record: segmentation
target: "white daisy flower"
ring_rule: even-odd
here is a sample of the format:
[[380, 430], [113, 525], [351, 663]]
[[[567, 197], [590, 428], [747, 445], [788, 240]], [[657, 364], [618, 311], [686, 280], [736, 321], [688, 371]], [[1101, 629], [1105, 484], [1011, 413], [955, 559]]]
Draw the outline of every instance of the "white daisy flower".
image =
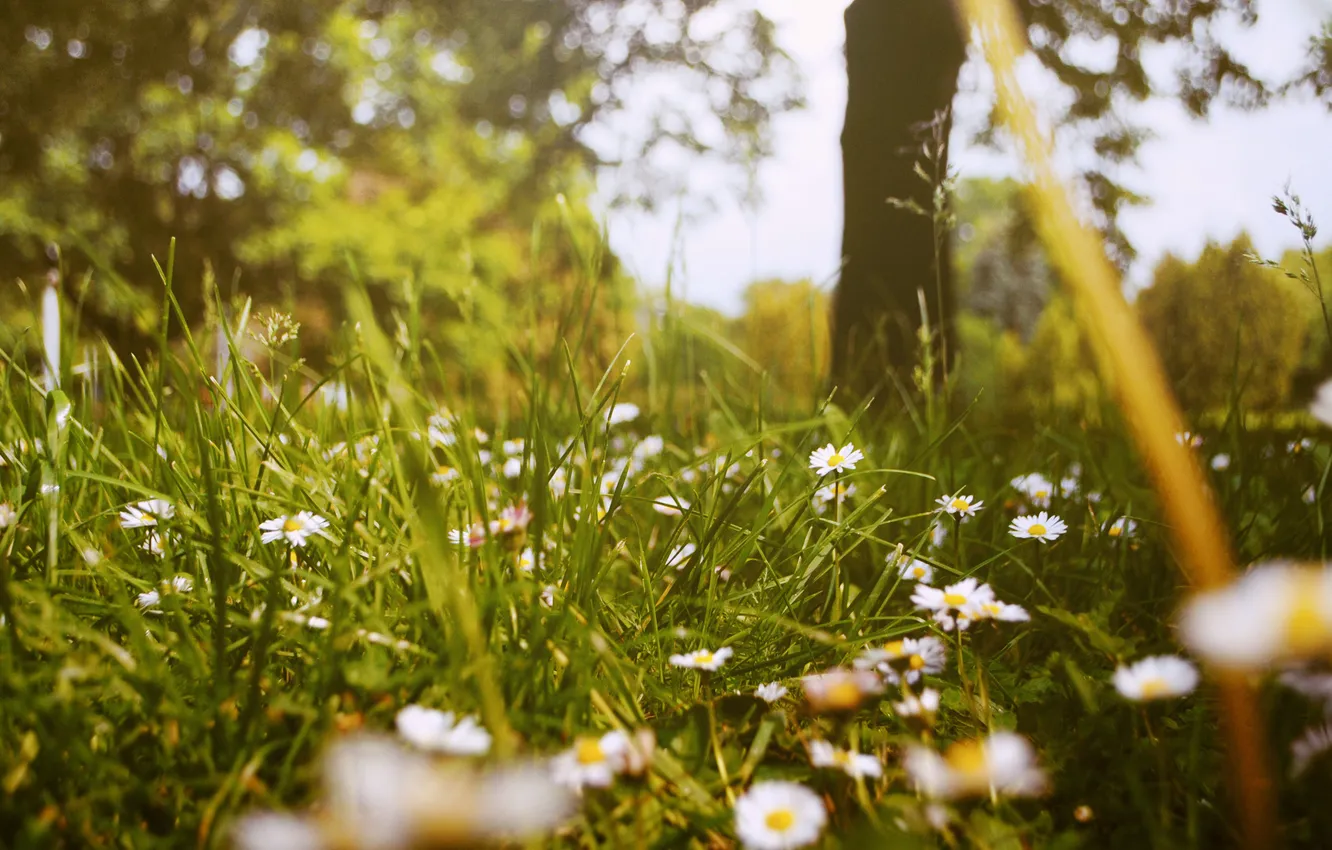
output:
[[525, 441], [520, 438], [516, 439], [504, 440], [502, 444], [502, 451], [506, 456], [523, 455], [525, 448]]
[[787, 695], [788, 691], [787, 687], [778, 682], [771, 682], [760, 686], [756, 690], [755, 695], [769, 704], [775, 703]]
[[852, 662], [855, 668], [865, 670], [873, 669], [882, 673], [889, 684], [898, 685], [901, 680], [900, 676], [905, 676], [907, 682], [913, 684], [920, 680], [922, 675], [934, 675], [943, 671], [947, 660], [947, 649], [942, 640], [932, 636], [920, 638], [907, 638], [887, 643], [881, 648], [877, 647], [867, 648]]
[[451, 529], [448, 533], [448, 540], [453, 544], [459, 546], [465, 545], [470, 548], [478, 548], [484, 545], [487, 536], [485, 527], [477, 523], [469, 527], [460, 529]]
[[734, 808], [736, 833], [744, 847], [750, 850], [792, 850], [815, 843], [819, 838], [827, 822], [827, 811], [821, 798], [813, 791], [797, 783], [777, 781], [756, 782], [749, 790], [737, 799]]
[[246, 815], [238, 820], [231, 833], [231, 845], [237, 850], [327, 850], [329, 845], [317, 824], [311, 819], [287, 814], [263, 812]]
[[932, 565], [918, 559], [911, 558], [903, 562], [899, 569], [899, 575], [902, 579], [919, 582], [927, 585], [933, 580], [934, 572]]
[[1332, 381], [1327, 381], [1320, 386], [1310, 407], [1310, 411], [1313, 416], [1328, 427], [1332, 427]]
[[329, 523], [323, 517], [307, 511], [301, 511], [294, 515], [283, 515], [263, 522], [259, 527], [262, 532], [261, 543], [266, 544], [282, 540], [295, 547], [304, 547], [311, 536], [323, 534]]
[[1309, 666], [1302, 666], [1294, 669], [1286, 670], [1279, 675], [1278, 680], [1281, 684], [1311, 699], [1320, 700], [1332, 706], [1332, 673], [1322, 671]]
[[534, 516], [525, 501], [515, 505], [505, 507], [494, 520], [490, 522], [489, 530], [492, 535], [506, 535], [525, 531]]
[[857, 492], [854, 484], [840, 481], [820, 488], [814, 492], [814, 509], [820, 514], [825, 513], [829, 505], [835, 501], [843, 504]]
[[1190, 662], [1177, 656], [1168, 655], [1145, 658], [1128, 666], [1118, 666], [1113, 677], [1114, 686], [1124, 698], [1134, 701], [1146, 701], [1183, 696], [1193, 691], [1197, 685], [1199, 678], [1197, 668]]
[[1310, 451], [1314, 448], [1315, 444], [1313, 440], [1307, 437], [1288, 442], [1286, 448], [1288, 454], [1293, 455], [1299, 455]]
[[864, 459], [863, 453], [855, 448], [853, 444], [849, 443], [838, 449], [831, 442], [824, 447], [811, 453], [809, 460], [810, 466], [819, 477], [831, 472], [855, 469], [856, 463]]
[[453, 712], [444, 712], [414, 704], [403, 707], [396, 715], [395, 722], [400, 736], [409, 743], [425, 751], [461, 756], [481, 756], [489, 752], [492, 741], [491, 736], [479, 723], [475, 716], [466, 716], [458, 719]]
[[626, 770], [630, 745], [628, 735], [616, 729], [600, 737], [579, 737], [574, 746], [554, 758], [551, 764], [555, 781], [575, 790], [580, 790], [584, 787], [606, 788], [612, 784], [615, 775]]
[[892, 702], [892, 708], [897, 715], [904, 718], [918, 718], [930, 724], [939, 710], [941, 697], [940, 692], [932, 688], [926, 688], [918, 695], [909, 692], [901, 702]]
[[1175, 441], [1182, 446], [1190, 448], [1200, 448], [1203, 444], [1203, 440], [1202, 436], [1186, 430], [1175, 434]]
[[1292, 776], [1298, 776], [1306, 771], [1312, 762], [1332, 748], [1332, 727], [1326, 724], [1307, 728], [1291, 745], [1292, 762], [1291, 769]]
[[940, 506], [939, 511], [944, 513], [962, 518], [975, 516], [977, 511], [983, 507], [984, 501], [974, 501], [974, 496], [957, 494], [952, 496], [944, 495], [937, 499], [936, 503]]
[[930, 544], [932, 548], [937, 549], [942, 548], [948, 536], [948, 529], [943, 523], [936, 523], [931, 527], [930, 534]]
[[827, 741], [815, 739], [810, 742], [808, 750], [811, 765], [815, 767], [840, 769], [852, 778], [877, 778], [883, 775], [882, 763], [875, 756], [835, 747]]
[[1054, 484], [1045, 477], [1039, 473], [1031, 473], [1013, 479], [1010, 483], [1016, 489], [1023, 494], [1032, 505], [1039, 508], [1048, 508], [1055, 491]]
[[1311, 484], [1302, 492], [1302, 501], [1306, 504], [1313, 505], [1317, 500], [1317, 493], [1315, 485]]
[[17, 522], [18, 514], [8, 502], [0, 503], [0, 529], [8, 528]]
[[1011, 522], [1009, 530], [1010, 534], [1018, 538], [1025, 538], [1036, 539], [1043, 543], [1056, 539], [1067, 531], [1067, 526], [1060, 517], [1043, 511], [1034, 516], [1019, 516]]
[[635, 445], [631, 453], [634, 458], [640, 461], [643, 461], [659, 455], [663, 452], [665, 444], [662, 437], [655, 435], [649, 435]]
[[1137, 522], [1127, 517], [1120, 517], [1108, 525], [1106, 529], [1106, 535], [1112, 538], [1126, 538], [1134, 536], [1138, 526]]
[[141, 609], [146, 610], [154, 608], [159, 605], [161, 596], [159, 591], [155, 590], [151, 590], [137, 595], [136, 600], [136, 605]]
[[811, 711], [815, 713], [839, 713], [856, 711], [869, 697], [881, 694], [885, 688], [882, 680], [873, 670], [833, 668], [822, 673], [804, 676], [800, 682]]
[[540, 602], [547, 608], [553, 608], [555, 599], [556, 587], [552, 585], [547, 585], [542, 591], [540, 595]]
[[615, 404], [607, 411], [606, 418], [608, 424], [612, 426], [634, 421], [640, 416], [640, 408], [636, 404], [624, 402]]
[[504, 463], [501, 470], [504, 477], [508, 479], [514, 479], [521, 475], [523, 466], [521, 457], [508, 457]]
[[691, 541], [678, 546], [674, 547], [668, 555], [665, 562], [667, 567], [673, 567], [678, 571], [683, 570], [696, 551], [696, 546]]
[[521, 571], [529, 574], [534, 572], [536, 564], [536, 559], [534, 551], [530, 546], [521, 551], [517, 560], [517, 566]]
[[1225, 471], [1230, 467], [1231, 463], [1230, 455], [1226, 453], [1218, 453], [1211, 458], [1210, 465], [1214, 471]]
[[728, 647], [723, 647], [714, 652], [703, 648], [687, 654], [674, 654], [670, 656], [669, 662], [672, 666], [710, 671], [718, 670], [733, 654], [733, 650]]
[[996, 599], [978, 601], [965, 605], [957, 614], [957, 620], [960, 629], [965, 630], [971, 623], [986, 620], [993, 620], [1005, 622], [1025, 622], [1030, 620], [1030, 615], [1023, 607], [1015, 604], [1006, 603]]
[[167, 550], [167, 541], [164, 534], [154, 530], [150, 530], [138, 548], [158, 558], [165, 557]]
[[124, 528], [156, 527], [160, 521], [172, 519], [175, 514], [174, 505], [169, 501], [162, 499], [149, 499], [126, 507], [120, 514], [120, 525]]
[[1198, 593], [1184, 605], [1180, 620], [1182, 642], [1208, 663], [1227, 668], [1257, 670], [1281, 662], [1325, 657], [1332, 648], [1332, 564], [1297, 566], [1287, 562], [1272, 562], [1254, 567], [1226, 587]]
[[439, 465], [431, 475], [431, 482], [437, 486], [441, 486], [456, 480], [460, 479], [460, 474], [457, 469], [446, 465]]
[[941, 589], [922, 584], [917, 585], [912, 595], [911, 600], [917, 608], [933, 611], [933, 619], [940, 624], [945, 631], [950, 631], [955, 627], [965, 630], [969, 624], [970, 620], [957, 620], [954, 615], [966, 607], [994, 601], [994, 593], [988, 584], [981, 584], [974, 578], [967, 578]]
[[932, 749], [917, 746], [909, 749], [903, 760], [903, 765], [916, 788], [927, 796], [945, 799], [997, 795], [1012, 796], [1031, 796], [1041, 794], [1046, 786], [1044, 774], [1037, 765], [1034, 751], [1027, 739], [1010, 732], [997, 732], [985, 739], [953, 743], [942, 756]]

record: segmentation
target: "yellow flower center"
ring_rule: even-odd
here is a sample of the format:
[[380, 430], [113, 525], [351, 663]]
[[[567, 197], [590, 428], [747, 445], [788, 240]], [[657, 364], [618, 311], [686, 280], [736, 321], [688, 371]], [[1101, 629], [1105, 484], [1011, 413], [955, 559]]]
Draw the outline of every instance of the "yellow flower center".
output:
[[1045, 525], [1037, 523], [1029, 526], [1028, 533], [1032, 536], [1043, 536], [1047, 534], [1047, 529]]
[[703, 665], [712, 663], [714, 659], [714, 653], [704, 650], [696, 652], [693, 659], [696, 664]]
[[952, 607], [959, 608], [966, 604], [968, 600], [966, 596], [962, 594], [949, 592], [944, 595], [943, 600], [948, 606]]
[[827, 708], [833, 710], [851, 710], [859, 707], [862, 697], [861, 690], [853, 680], [844, 680], [832, 685], [824, 692], [823, 701]]
[[970, 506], [966, 500], [960, 498], [956, 498], [951, 501], [951, 506], [954, 510], [963, 511], [967, 510]]
[[913, 670], [920, 670], [924, 668], [926, 664], [925, 658], [918, 654], [914, 654], [909, 657], [908, 664], [909, 668]]
[[1318, 652], [1326, 645], [1328, 638], [1327, 624], [1318, 606], [1320, 595], [1318, 590], [1319, 576], [1309, 573], [1301, 577], [1297, 584], [1295, 598], [1285, 625], [1286, 639], [1291, 652], [1297, 655], [1310, 655]]
[[1043, 500], [1049, 497], [1049, 491], [1045, 490], [1040, 490], [1035, 492], [1035, 498], [1039, 500]]
[[884, 647], [884, 650], [891, 655], [899, 657], [902, 655], [904, 647], [904, 642], [900, 640], [887, 643]]
[[918, 565], [913, 568], [912, 573], [914, 578], [920, 578], [924, 576], [926, 571], [924, 567]]
[[979, 741], [967, 741], [952, 745], [945, 754], [945, 758], [949, 765], [959, 772], [968, 775], [975, 775], [984, 773], [986, 769], [986, 755]]
[[1108, 531], [1108, 535], [1112, 537], [1118, 537], [1122, 534], [1123, 528], [1119, 525], [1112, 525]]
[[575, 749], [577, 761], [583, 765], [591, 765], [603, 763], [606, 759], [598, 739], [592, 738], [579, 739]]
[[839, 453], [834, 453], [827, 459], [826, 464], [827, 466], [834, 467], [841, 465], [845, 460], [844, 456]]
[[845, 767], [850, 763], [851, 759], [850, 752], [845, 750], [834, 749], [833, 754], [833, 763], [840, 767]]
[[772, 811], [767, 814], [764, 821], [766, 826], [770, 829], [776, 832], [783, 833], [789, 830], [795, 823], [796, 818], [793, 811], [788, 808], [780, 808]]
[[1144, 681], [1141, 686], [1141, 699], [1153, 699], [1166, 696], [1169, 690], [1167, 683], [1161, 677], [1156, 677]]
[[285, 520], [282, 527], [284, 532], [290, 533], [300, 531], [303, 527], [303, 523], [298, 519], [294, 517], [290, 517]]

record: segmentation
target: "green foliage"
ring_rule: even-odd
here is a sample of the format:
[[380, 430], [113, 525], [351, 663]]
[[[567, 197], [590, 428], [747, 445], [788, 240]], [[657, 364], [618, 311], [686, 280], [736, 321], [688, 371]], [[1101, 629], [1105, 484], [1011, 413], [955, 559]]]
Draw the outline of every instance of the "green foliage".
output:
[[[377, 327], [366, 295], [351, 287], [348, 312], [361, 326], [335, 354], [344, 398], [310, 387], [291, 338], [258, 351], [236, 347], [222, 376], [190, 346], [139, 366], [105, 357], [45, 397], [19, 361], [7, 358], [0, 387], [0, 499], [18, 511], [0, 530], [0, 813], [10, 847], [223, 847], [236, 818], [255, 808], [302, 808], [316, 795], [318, 755], [328, 741], [358, 729], [389, 733], [398, 708], [413, 703], [479, 715], [496, 737], [492, 758], [558, 753], [579, 736], [648, 725], [660, 744], [649, 775], [585, 794], [581, 815], [542, 846], [730, 846], [729, 796], [762, 779], [784, 778], [812, 785], [834, 809], [824, 847], [939, 847], [924, 803], [911, 789], [899, 755], [919, 739], [883, 702], [837, 722], [808, 715], [794, 695], [770, 707], [753, 698], [754, 687], [849, 663], [864, 647], [934, 631], [893, 565], [898, 549], [933, 566], [939, 585], [973, 575], [1032, 613], [1031, 623], [979, 623], [963, 635], [946, 632], [950, 663], [927, 681], [945, 693], [935, 739], [945, 743], [1012, 728], [1035, 743], [1052, 789], [1043, 801], [977, 801], [950, 807], [952, 841], [980, 846], [1218, 846], [1230, 839], [1233, 811], [1223, 786], [1214, 697], [1207, 691], [1143, 711], [1122, 701], [1107, 681], [1116, 664], [1172, 649], [1180, 581], [1146, 483], [1122, 433], [1086, 428], [1075, 403], [1013, 426], [968, 416], [935, 425], [908, 415], [852, 426], [836, 408], [814, 418], [781, 418], [737, 394], [754, 368], [713, 338], [726, 324], [701, 310], [665, 309], [644, 342], [643, 414], [635, 421], [607, 426], [606, 407], [624, 391], [622, 363], [588, 382], [578, 374], [592, 355], [583, 319], [564, 328], [574, 368], [561, 375], [524, 360], [531, 381], [494, 409], [461, 392], [435, 396], [450, 367], [428, 340]], [[1325, 485], [1332, 458], [1323, 437], [1288, 453], [1287, 434], [1246, 433], [1238, 419], [1206, 443], [1233, 460], [1212, 482], [1246, 557], [1317, 557], [1329, 548], [1327, 502], [1300, 498], [1309, 484]], [[1013, 539], [1006, 528], [1021, 502], [1009, 479], [1037, 469], [1061, 484], [1052, 506], [1071, 528], [1052, 545]], [[857, 488], [838, 510], [820, 502], [805, 458], [814, 446], [851, 439], [869, 456], [840, 480]], [[1317, 847], [1327, 827], [1318, 767], [1284, 787], [1283, 814], [1297, 843]], [[860, 782], [809, 765], [806, 747], [812, 737], [852, 742], [884, 763], [884, 778]], [[260, 543], [259, 523], [301, 509], [327, 517], [330, 528], [301, 548]], [[468, 550], [444, 534], [526, 500], [532, 521]], [[1276, 689], [1269, 696], [1272, 741], [1287, 742], [1318, 709]], [[726, 644], [736, 656], [710, 677], [669, 665], [670, 654]], [[176, 511], [151, 528], [123, 528], [118, 513], [148, 497], [169, 498]], [[935, 497], [961, 489], [987, 501], [979, 516], [962, 524], [933, 512]], [[1113, 538], [1102, 529], [1121, 514], [1137, 517], [1137, 531]], [[677, 517], [652, 506], [666, 498], [689, 506]], [[681, 566], [670, 559], [684, 543], [696, 548]], [[1058, 334], [1048, 349], [1074, 356]]]
[[1287, 401], [1292, 378], [1304, 353], [1308, 329], [1306, 296], [1281, 276], [1254, 264], [1249, 237], [1241, 236], [1226, 247], [1210, 243], [1192, 265], [1170, 255], [1156, 268], [1152, 285], [1139, 295], [1138, 310], [1155, 343], [1167, 372], [1183, 405], [1195, 411], [1226, 407], [1235, 401], [1245, 408], [1264, 409], [1279, 406]]
[[771, 280], [752, 283], [744, 293], [745, 312], [733, 325], [730, 336], [742, 350], [761, 365], [777, 398], [784, 401], [780, 408], [812, 411], [821, 397], [830, 354], [829, 335], [830, 331], [829, 298], [825, 292], [809, 281], [789, 282]]
[[[631, 110], [651, 126], [615, 153], [640, 166], [630, 194], [648, 199], [655, 181], [655, 151], [666, 146], [748, 162], [765, 150], [765, 130], [772, 116], [796, 105], [794, 67], [773, 45], [771, 23], [757, 12], [727, 2], [643, 2], [631, 16], [593, 0], [494, 3], [489, 0], [318, 0], [308, 3], [125, 3], [116, 0], [70, 3], [24, 0], [9, 6], [7, 68], [0, 90], [0, 254], [8, 275], [35, 281], [58, 265], [72, 297], [86, 270], [97, 270], [96, 285], [88, 290], [86, 325], [107, 335], [123, 355], [152, 348], [158, 277], [151, 260], [177, 239], [181, 306], [188, 322], [199, 322], [212, 303], [204, 282], [210, 268], [226, 295], [244, 267], [245, 289], [264, 302], [316, 300], [340, 284], [348, 252], [364, 260], [371, 290], [400, 286], [403, 280], [444, 294], [479, 289], [478, 299], [503, 302], [512, 286], [510, 271], [528, 260], [495, 234], [529, 233], [561, 191], [581, 219], [589, 166], [611, 153], [590, 146], [605, 119]], [[633, 96], [642, 73], [671, 68], [686, 94], [647, 105]], [[707, 112], [714, 122], [697, 128], [692, 114]], [[464, 296], [450, 299], [452, 311], [470, 309]]]

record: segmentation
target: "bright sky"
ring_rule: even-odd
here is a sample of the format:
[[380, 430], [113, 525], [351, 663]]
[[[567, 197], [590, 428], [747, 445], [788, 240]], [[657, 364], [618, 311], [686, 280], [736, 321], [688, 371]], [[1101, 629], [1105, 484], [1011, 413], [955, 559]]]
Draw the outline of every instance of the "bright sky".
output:
[[[664, 282], [675, 244], [676, 283], [689, 299], [734, 314], [740, 311], [740, 294], [751, 281], [768, 277], [834, 282], [839, 261], [842, 204], [839, 138], [845, 105], [842, 14], [851, 0], [758, 0], [760, 6], [779, 23], [779, 41], [800, 64], [806, 83], [807, 110], [783, 117], [775, 126], [775, 155], [761, 166], [757, 180], [766, 201], [756, 213], [745, 213], [733, 199], [725, 199], [716, 213], [677, 232], [677, 210], [667, 203], [657, 215], [616, 211], [609, 219], [611, 245], [643, 284], [654, 288]], [[1261, 252], [1272, 255], [1295, 243], [1295, 231], [1271, 210], [1270, 198], [1290, 182], [1328, 234], [1332, 234], [1332, 113], [1302, 96], [1255, 114], [1218, 109], [1206, 124], [1191, 120], [1177, 105], [1164, 101], [1143, 105], [1136, 116], [1158, 136], [1143, 147], [1137, 168], [1121, 176], [1131, 187], [1152, 197], [1153, 205], [1124, 213], [1121, 223], [1143, 256], [1129, 277], [1138, 287], [1149, 281], [1152, 266], [1166, 251], [1195, 257], [1208, 239], [1227, 240], [1245, 228]], [[1260, 25], [1231, 39], [1242, 59], [1270, 80], [1287, 75], [1304, 57], [1308, 38], [1332, 13], [1332, 0], [1258, 0]], [[1011, 156], [966, 146], [966, 128], [960, 125], [952, 163], [962, 177], [1012, 174], [1017, 171]], [[977, 91], [959, 101], [959, 124], [973, 127], [988, 107], [988, 94]], [[690, 191], [706, 192], [723, 181], [713, 168], [699, 166], [687, 175]]]

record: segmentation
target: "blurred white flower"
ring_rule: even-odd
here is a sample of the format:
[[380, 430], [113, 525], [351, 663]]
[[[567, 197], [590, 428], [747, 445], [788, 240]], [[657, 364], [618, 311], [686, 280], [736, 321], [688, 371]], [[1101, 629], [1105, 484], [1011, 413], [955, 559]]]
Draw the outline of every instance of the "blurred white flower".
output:
[[1226, 453], [1218, 453], [1212, 457], [1210, 464], [1211, 468], [1216, 471], [1225, 471], [1230, 467], [1231, 461], [1230, 455]]
[[403, 739], [422, 750], [460, 756], [484, 756], [491, 748], [491, 735], [482, 727], [475, 716], [456, 718], [453, 712], [444, 712], [412, 704], [404, 707], [397, 714], [395, 720], [397, 730]]
[[1016, 489], [1025, 496], [1029, 503], [1038, 508], [1048, 508], [1054, 493], [1054, 484], [1048, 479], [1039, 473], [1030, 473], [1013, 479], [1010, 483]]
[[1291, 769], [1292, 776], [1298, 776], [1303, 773], [1315, 759], [1332, 749], [1332, 727], [1326, 724], [1311, 727], [1305, 730], [1291, 745], [1292, 764]]
[[650, 435], [642, 440], [634, 446], [632, 453], [633, 457], [641, 461], [660, 455], [664, 449], [665, 444], [662, 437], [654, 435]]
[[613, 405], [608, 411], [606, 417], [607, 423], [612, 426], [625, 423], [631, 422], [637, 419], [640, 414], [640, 409], [636, 404], [624, 402]]
[[627, 768], [630, 742], [625, 732], [614, 730], [600, 737], [579, 737], [572, 747], [554, 758], [551, 765], [555, 780], [562, 785], [578, 791], [587, 786], [605, 788], [611, 785], [616, 774], [623, 772]]
[[1309, 410], [1314, 417], [1327, 426], [1332, 427], [1332, 379], [1321, 385]]
[[1202, 436], [1193, 433], [1189, 431], [1183, 431], [1175, 434], [1175, 440], [1182, 446], [1190, 448], [1198, 448], [1202, 446], [1204, 442]]
[[733, 650], [727, 646], [714, 651], [702, 649], [686, 654], [674, 654], [669, 657], [669, 662], [672, 666], [710, 671], [718, 670], [733, 654]]
[[678, 546], [674, 547], [668, 555], [665, 562], [667, 567], [674, 567], [677, 571], [683, 570], [696, 551], [696, 546], [691, 541]]
[[911, 558], [904, 561], [899, 568], [899, 576], [904, 579], [919, 582], [923, 584], [929, 584], [935, 575], [932, 565], [918, 559]]
[[825, 513], [829, 504], [836, 502], [843, 503], [857, 492], [854, 483], [839, 482], [823, 486], [815, 491], [813, 499], [814, 509], [820, 514]]
[[17, 522], [18, 514], [8, 502], [0, 503], [0, 529], [4, 529], [13, 525]]
[[1182, 641], [1206, 662], [1220, 667], [1251, 670], [1263, 669], [1275, 663], [1325, 657], [1332, 648], [1332, 564], [1297, 566], [1288, 562], [1271, 562], [1256, 566], [1225, 587], [1198, 593], [1184, 605], [1179, 623]]
[[791, 850], [816, 843], [827, 823], [827, 811], [820, 796], [804, 786], [795, 783], [778, 781], [756, 782], [749, 790], [737, 799], [734, 808], [736, 833], [744, 847], [754, 850]]
[[1037, 764], [1034, 751], [1026, 739], [1012, 732], [997, 732], [984, 739], [953, 743], [942, 756], [932, 749], [916, 746], [909, 749], [903, 760], [904, 767], [916, 788], [927, 796], [946, 799], [995, 795], [1007, 796], [1031, 796], [1041, 794], [1046, 786], [1045, 776]]
[[655, 500], [652, 503], [653, 510], [662, 515], [675, 517], [680, 515], [689, 509], [691, 503], [672, 495], [668, 495]]
[[1193, 691], [1197, 685], [1199, 678], [1197, 668], [1190, 662], [1177, 656], [1155, 656], [1142, 659], [1131, 665], [1118, 667], [1113, 677], [1114, 686], [1123, 697], [1135, 701], [1146, 701], [1183, 696]]
[[832, 668], [822, 673], [804, 676], [800, 682], [811, 711], [815, 713], [843, 713], [856, 711], [870, 697], [883, 693], [884, 685], [879, 675], [870, 670], [858, 669]]
[[810, 742], [808, 750], [811, 765], [815, 767], [826, 767], [841, 770], [853, 778], [865, 777], [874, 778], [881, 777], [883, 770], [882, 764], [876, 756], [836, 747], [824, 740], [815, 739]]
[[1114, 538], [1128, 538], [1134, 536], [1137, 528], [1137, 522], [1127, 517], [1120, 517], [1108, 525], [1106, 529], [1107, 536]]
[[919, 718], [930, 724], [940, 708], [940, 692], [932, 688], [924, 688], [919, 695], [908, 693], [901, 702], [892, 702], [892, 708], [897, 715], [904, 718]]
[[120, 525], [124, 528], [156, 527], [160, 521], [172, 519], [176, 513], [172, 503], [164, 499], [150, 499], [125, 507], [120, 514]]
[[788, 688], [778, 682], [772, 682], [759, 686], [756, 690], [755, 695], [759, 698], [770, 704], [774, 703], [786, 696], [788, 692]]
[[957, 615], [958, 628], [964, 630], [973, 622], [989, 620], [1004, 622], [1026, 622], [1030, 620], [1030, 615], [1022, 606], [1008, 603], [995, 599], [989, 599], [964, 605]]
[[512, 479], [519, 477], [521, 475], [523, 466], [521, 457], [515, 456], [511, 456], [506, 459], [502, 467], [502, 473], [505, 478]]

